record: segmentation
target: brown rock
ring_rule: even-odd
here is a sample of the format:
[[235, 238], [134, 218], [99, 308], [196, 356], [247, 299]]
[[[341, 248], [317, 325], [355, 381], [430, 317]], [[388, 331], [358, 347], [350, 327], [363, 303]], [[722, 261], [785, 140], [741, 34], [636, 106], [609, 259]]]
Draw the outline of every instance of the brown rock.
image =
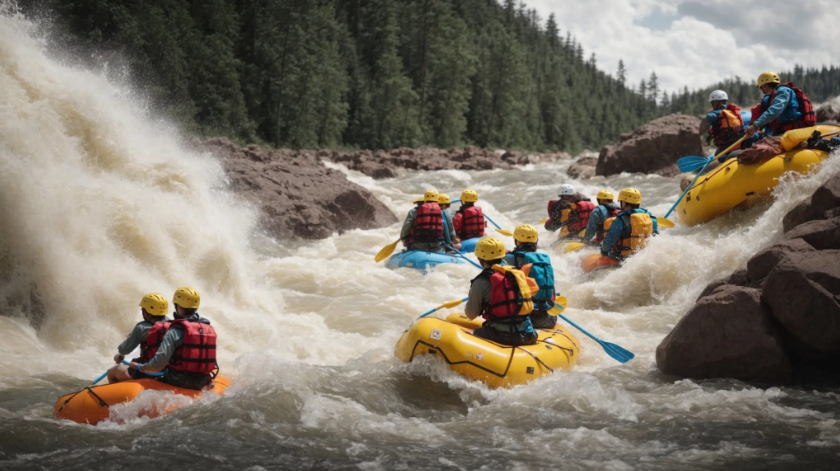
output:
[[626, 139], [622, 135], [622, 142], [617, 146], [605, 146], [600, 152], [596, 170], [596, 175], [610, 175], [628, 172], [655, 173], [667, 176], [674, 176], [680, 174], [676, 163], [679, 158], [690, 155], [701, 155], [702, 149], [699, 134], [699, 119], [692, 116], [673, 114], [654, 120], [633, 131]]
[[840, 104], [832, 102], [819, 107], [816, 111], [816, 119], [818, 123], [823, 122], [840, 122]]
[[785, 215], [783, 219], [783, 227], [785, 232], [789, 231], [802, 223], [814, 220], [826, 218], [826, 212], [838, 207], [840, 207], [840, 173], [829, 179], [826, 183], [822, 185], [814, 192], [812, 196], [801, 202]]
[[579, 159], [567, 169], [567, 175], [573, 178], [580, 179], [588, 179], [595, 175], [595, 169], [598, 159], [597, 157], [587, 156]]
[[251, 145], [244, 149], [224, 138], [212, 138], [197, 144], [202, 148], [215, 154], [221, 158], [229, 179], [230, 188], [260, 208], [263, 215], [262, 226], [277, 238], [299, 237], [309, 239], [325, 238], [334, 233], [359, 228], [366, 229], [383, 227], [396, 223], [397, 219], [388, 208], [364, 188], [351, 182], [340, 172], [328, 169], [322, 164], [315, 151], [270, 150]]
[[829, 220], [817, 220], [811, 221], [801, 224], [785, 234], [785, 240], [801, 239], [803, 240], [818, 250], [835, 249], [840, 249], [840, 217], [836, 217]]
[[796, 253], [815, 251], [814, 247], [799, 237], [791, 240], [787, 240], [761, 250], [748, 261], [746, 269], [748, 279], [756, 286], [760, 285], [761, 283], [775, 266], [790, 253], [798, 252]]
[[806, 346], [815, 353], [829, 355], [840, 355], [840, 304], [838, 300], [840, 293], [840, 250], [824, 250], [820, 251], [789, 253], [768, 275], [764, 282], [762, 299], [772, 315], [791, 337], [796, 339], [798, 345]]
[[724, 285], [710, 295], [702, 298], [678, 323], [656, 349], [656, 364], [664, 374], [697, 379], [716, 378], [729, 378], [778, 384], [790, 382], [792, 375], [791, 365], [782, 344], [781, 336], [767, 312], [761, 305], [760, 290], [730, 285]]

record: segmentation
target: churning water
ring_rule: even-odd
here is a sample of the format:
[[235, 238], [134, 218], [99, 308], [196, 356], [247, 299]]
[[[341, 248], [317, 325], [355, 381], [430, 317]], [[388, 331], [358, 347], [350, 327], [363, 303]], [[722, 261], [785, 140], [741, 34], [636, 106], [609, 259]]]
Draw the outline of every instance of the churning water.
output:
[[[668, 229], [621, 269], [588, 283], [579, 268], [580, 253], [552, 255], [560, 292], [569, 298], [568, 316], [598, 336], [636, 352], [637, 358], [620, 366], [585, 336], [578, 367], [508, 390], [492, 390], [459, 377], [432, 357], [404, 365], [393, 357], [394, 343], [416, 315], [443, 302], [463, 297], [477, 271], [469, 265], [442, 266], [428, 275], [406, 269], [390, 271], [372, 261], [378, 249], [396, 239], [399, 225], [376, 231], [354, 231], [317, 242], [272, 241], [257, 230], [255, 212], [226, 190], [222, 167], [212, 157], [189, 151], [175, 128], [150, 118], [128, 88], [112, 83], [101, 74], [70, 67], [48, 55], [29, 22], [5, 10], [0, 13], [0, 469], [355, 469], [834, 469], [840, 442], [836, 388], [762, 388], [730, 380], [694, 382], [661, 376], [654, 365], [654, 349], [711, 279], [729, 274], [760, 248], [780, 237], [782, 215], [840, 168], [835, 159], [814, 175], [781, 184], [774, 202], [697, 227]], [[184, 404], [185, 399], [152, 392], [112, 411], [124, 424], [108, 422], [92, 427], [53, 419], [52, 406], [59, 395], [82, 388], [107, 367], [117, 345], [139, 319], [137, 303], [146, 291], [169, 293], [182, 284], [199, 288], [203, 312], [219, 330], [222, 371], [236, 382], [224, 397], [204, 397], [161, 419], [136, 418], [138, 411]], [[392, 180], [376, 181], [351, 171], [347, 174], [402, 216], [422, 191], [432, 187], [456, 197], [464, 187], [479, 191], [485, 211], [506, 228], [541, 219], [569, 164], [539, 164], [511, 171], [406, 173]], [[639, 187], [653, 213], [663, 215], [678, 194], [678, 181], [657, 176], [622, 175], [573, 183], [590, 196], [601, 188]], [[547, 246], [552, 235], [542, 232], [542, 245]]]

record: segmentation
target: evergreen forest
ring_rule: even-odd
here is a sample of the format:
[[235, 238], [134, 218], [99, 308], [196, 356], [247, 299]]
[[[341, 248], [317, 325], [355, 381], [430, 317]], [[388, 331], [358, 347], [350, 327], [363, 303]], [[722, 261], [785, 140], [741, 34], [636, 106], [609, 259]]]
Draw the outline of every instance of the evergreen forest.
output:
[[[157, 108], [196, 132], [290, 148], [378, 148], [473, 145], [494, 148], [574, 151], [596, 149], [657, 116], [678, 111], [698, 115], [706, 111], [708, 92], [717, 87], [728, 91], [732, 101], [746, 106], [758, 100], [759, 92], [753, 85], [736, 78], [708, 88], [667, 92], [660, 89], [655, 72], [638, 85], [627, 83], [624, 62], [619, 62], [615, 78], [599, 69], [594, 53], [587, 57], [583, 47], [568, 31], [560, 31], [553, 16], [545, 19], [513, 0], [334, 0], [41, 0], [27, 4], [25, 13], [47, 18], [52, 40], [76, 53], [101, 62], [112, 57], [128, 70], [134, 84]], [[781, 78], [794, 80], [815, 102], [840, 93], [840, 69], [797, 70]]]

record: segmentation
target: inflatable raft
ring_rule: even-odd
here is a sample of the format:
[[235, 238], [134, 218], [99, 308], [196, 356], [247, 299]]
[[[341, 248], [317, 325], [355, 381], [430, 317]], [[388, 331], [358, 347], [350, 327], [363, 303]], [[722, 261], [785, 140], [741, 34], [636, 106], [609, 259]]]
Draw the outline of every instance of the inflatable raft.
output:
[[[749, 207], [758, 200], [768, 196], [778, 183], [780, 177], [787, 172], [808, 173], [829, 156], [826, 152], [810, 149], [801, 149], [783, 153], [763, 163], [751, 165], [740, 165], [735, 157], [700, 178], [688, 190], [678, 204], [676, 211], [684, 225], [693, 226], [707, 222], [733, 209]], [[823, 135], [840, 130], [840, 126], [828, 125], [815, 126]]]
[[621, 266], [619, 262], [611, 258], [597, 253], [599, 254], [592, 254], [584, 258], [582, 262], [582, 268], [585, 274], [589, 274], [598, 271], [606, 269], [618, 268]]
[[[141, 379], [97, 386], [91, 386], [70, 394], [61, 397], [55, 405], [54, 412], [56, 418], [70, 420], [79, 423], [96, 424], [109, 418], [111, 406], [132, 401], [142, 392], [147, 390], [164, 391], [170, 391], [176, 394], [193, 398], [201, 396], [205, 391], [179, 388], [153, 379]], [[208, 390], [222, 395], [231, 382], [223, 377], [219, 376], [214, 379], [213, 387]], [[143, 416], [155, 417], [161, 415], [160, 411], [154, 410], [144, 411]], [[168, 413], [177, 408], [173, 406], [165, 410], [162, 414]]]
[[415, 250], [397, 253], [391, 256], [388, 260], [388, 268], [393, 269], [402, 267], [419, 269], [426, 271], [427, 269], [443, 263], [447, 263], [464, 264], [463, 260], [457, 256], [439, 252], [430, 252]]
[[481, 326], [481, 319], [470, 320], [463, 314], [451, 314], [444, 320], [436, 318], [423, 318], [414, 323], [403, 335], [396, 346], [395, 355], [403, 361], [408, 362], [421, 355], [431, 354], [440, 357], [457, 373], [470, 379], [482, 381], [491, 387], [509, 387], [527, 382], [558, 370], [569, 370], [577, 363], [581, 345], [567, 330], [558, 324], [554, 329], [538, 329], [539, 339], [535, 345], [512, 347], [495, 343], [472, 335], [472, 331]]
[[484, 237], [475, 237], [477, 238], [468, 239], [461, 242], [462, 245], [460, 251], [463, 253], [474, 253], [477, 242]]

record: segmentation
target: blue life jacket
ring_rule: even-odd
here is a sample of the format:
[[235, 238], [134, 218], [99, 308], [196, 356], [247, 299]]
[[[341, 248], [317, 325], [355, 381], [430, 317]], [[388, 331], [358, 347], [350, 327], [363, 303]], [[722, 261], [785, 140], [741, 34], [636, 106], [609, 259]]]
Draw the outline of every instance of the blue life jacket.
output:
[[511, 253], [514, 258], [516, 268], [521, 269], [524, 265], [533, 264], [528, 275], [528, 276], [534, 279], [540, 289], [536, 295], [532, 297], [535, 310], [546, 310], [550, 309], [554, 306], [555, 290], [555, 286], [554, 273], [549, 256], [544, 253], [521, 251], [516, 250]]

